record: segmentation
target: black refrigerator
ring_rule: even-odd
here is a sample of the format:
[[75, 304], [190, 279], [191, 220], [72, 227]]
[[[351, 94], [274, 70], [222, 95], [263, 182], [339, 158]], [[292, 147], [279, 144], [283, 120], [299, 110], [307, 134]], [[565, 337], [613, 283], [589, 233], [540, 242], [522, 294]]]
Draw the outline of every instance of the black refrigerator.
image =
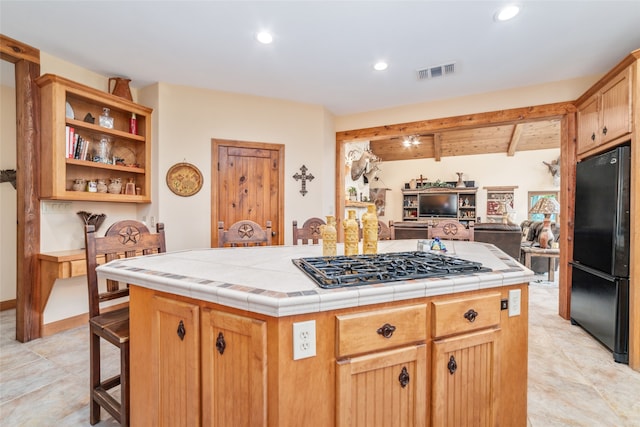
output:
[[629, 310], [630, 214], [630, 147], [625, 145], [584, 160], [577, 164], [576, 177], [574, 234], [574, 250], [572, 266], [571, 323], [579, 325], [612, 351], [615, 362], [628, 363]]

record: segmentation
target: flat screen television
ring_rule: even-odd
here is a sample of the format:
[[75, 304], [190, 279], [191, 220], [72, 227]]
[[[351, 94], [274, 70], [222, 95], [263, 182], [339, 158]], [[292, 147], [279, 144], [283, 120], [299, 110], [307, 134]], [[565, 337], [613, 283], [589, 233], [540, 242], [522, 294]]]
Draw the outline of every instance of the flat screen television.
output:
[[435, 194], [419, 194], [418, 200], [419, 210], [419, 217], [457, 217], [458, 203], [458, 194]]

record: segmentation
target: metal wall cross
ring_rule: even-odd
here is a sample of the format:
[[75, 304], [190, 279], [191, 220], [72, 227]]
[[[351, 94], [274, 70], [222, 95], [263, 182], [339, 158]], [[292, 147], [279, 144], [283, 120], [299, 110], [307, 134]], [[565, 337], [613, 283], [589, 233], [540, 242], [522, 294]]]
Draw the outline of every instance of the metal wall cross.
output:
[[311, 174], [307, 174], [308, 170], [304, 164], [300, 169], [302, 173], [296, 173], [293, 177], [296, 181], [298, 180], [302, 180], [300, 193], [304, 196], [305, 196], [308, 191], [306, 189], [306, 182], [308, 181], [312, 181], [315, 177]]

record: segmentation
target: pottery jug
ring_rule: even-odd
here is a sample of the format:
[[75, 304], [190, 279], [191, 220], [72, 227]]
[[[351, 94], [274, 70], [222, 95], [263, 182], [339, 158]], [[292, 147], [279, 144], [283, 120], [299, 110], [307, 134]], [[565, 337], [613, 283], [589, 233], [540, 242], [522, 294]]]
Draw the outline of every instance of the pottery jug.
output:
[[[130, 79], [121, 78], [117, 77], [109, 78], [109, 90], [112, 94], [123, 98], [132, 101], [132, 97], [129, 86]], [[115, 83], [112, 90], [112, 81], [116, 82]]]
[[74, 191], [84, 191], [86, 188], [86, 182], [84, 179], [80, 178], [74, 180], [74, 183], [72, 187]]
[[102, 193], [107, 193], [108, 189], [108, 187], [104, 179], [98, 179], [97, 184], [97, 192]]
[[108, 186], [108, 192], [114, 194], [120, 194], [122, 187], [121, 178], [113, 178]]

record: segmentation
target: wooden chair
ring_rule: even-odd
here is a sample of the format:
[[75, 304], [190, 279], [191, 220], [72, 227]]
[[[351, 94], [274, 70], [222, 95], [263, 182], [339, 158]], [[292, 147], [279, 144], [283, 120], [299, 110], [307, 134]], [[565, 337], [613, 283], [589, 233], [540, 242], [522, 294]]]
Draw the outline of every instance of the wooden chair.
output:
[[[90, 348], [90, 424], [93, 425], [100, 421], [100, 407], [104, 408], [116, 420], [123, 426], [128, 426], [130, 410], [129, 405], [130, 388], [129, 381], [129, 312], [128, 301], [111, 307], [101, 307], [101, 303], [129, 296], [128, 285], [121, 286], [118, 281], [107, 280], [106, 291], [102, 291], [99, 287], [96, 270], [99, 261], [110, 261], [119, 258], [166, 252], [164, 226], [161, 222], [157, 224], [157, 234], [152, 234], [143, 223], [132, 220], [125, 220], [114, 223], [106, 232], [104, 237], [96, 237], [94, 225], [85, 225], [85, 238], [89, 308]], [[101, 365], [100, 350], [101, 338], [120, 349], [120, 374], [104, 380], [101, 377]], [[120, 384], [120, 403], [108, 391]]]
[[455, 220], [439, 220], [435, 226], [431, 224], [428, 225], [427, 236], [430, 239], [437, 237], [446, 240], [463, 240], [474, 241], [474, 223], [470, 220], [468, 228], [463, 224]]
[[297, 245], [300, 239], [302, 246], [310, 243], [318, 244], [321, 237], [320, 225], [326, 225], [326, 222], [320, 218], [312, 217], [305, 221], [301, 228], [298, 228], [296, 220], [293, 220], [293, 245]]
[[382, 220], [378, 220], [378, 240], [395, 240], [395, 231], [393, 221], [389, 221], [388, 225], [383, 222]]
[[268, 246], [272, 245], [272, 234], [271, 221], [267, 221], [265, 230], [256, 222], [249, 220], [240, 220], [231, 225], [228, 230], [224, 230], [224, 221], [218, 222], [218, 246], [221, 247], [229, 246], [233, 247], [240, 246]]

